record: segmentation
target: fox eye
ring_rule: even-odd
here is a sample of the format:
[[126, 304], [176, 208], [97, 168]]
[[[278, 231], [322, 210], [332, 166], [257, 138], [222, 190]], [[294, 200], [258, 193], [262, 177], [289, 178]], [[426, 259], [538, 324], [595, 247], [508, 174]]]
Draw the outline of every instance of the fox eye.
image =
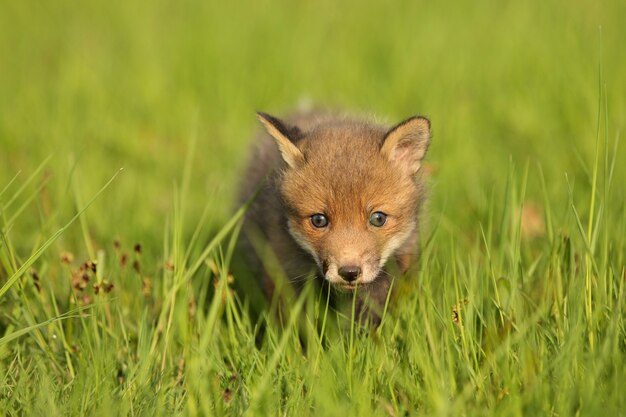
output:
[[318, 213], [313, 215], [312, 215], [310, 219], [313, 226], [317, 228], [323, 228], [327, 226], [328, 225], [328, 221], [327, 217], [323, 214]]
[[377, 212], [372, 213], [369, 220], [370, 224], [376, 227], [381, 227], [385, 224], [387, 219], [387, 215], [384, 213], [379, 211], [375, 211]]

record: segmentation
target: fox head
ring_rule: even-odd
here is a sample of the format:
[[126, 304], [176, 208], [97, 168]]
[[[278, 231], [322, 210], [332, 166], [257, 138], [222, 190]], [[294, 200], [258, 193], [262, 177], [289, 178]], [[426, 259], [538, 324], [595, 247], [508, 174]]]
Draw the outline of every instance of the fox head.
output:
[[328, 121], [301, 128], [284, 122], [264, 113], [258, 113], [258, 118], [276, 142], [284, 162], [282, 171], [276, 181], [287, 218], [287, 228], [293, 238], [315, 261], [325, 279], [339, 288], [350, 289], [371, 283], [379, 276], [388, 258], [411, 238], [416, 230], [421, 188], [418, 173], [430, 141], [430, 122], [426, 118], [418, 116], [412, 117], [389, 129], [374, 124], [350, 120]]

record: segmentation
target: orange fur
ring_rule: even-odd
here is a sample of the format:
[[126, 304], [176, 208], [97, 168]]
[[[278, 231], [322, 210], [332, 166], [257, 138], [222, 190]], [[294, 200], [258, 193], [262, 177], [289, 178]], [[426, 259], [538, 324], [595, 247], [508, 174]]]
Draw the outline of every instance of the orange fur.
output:
[[[259, 230], [276, 256], [288, 277], [295, 282], [309, 270], [317, 268], [319, 275], [336, 287], [348, 290], [361, 287], [380, 305], [385, 302], [390, 282], [384, 268], [388, 258], [394, 256], [402, 271], [407, 268], [415, 251], [419, 225], [419, 213], [424, 197], [419, 171], [430, 140], [430, 123], [424, 117], [413, 117], [391, 128], [357, 119], [341, 118], [328, 114], [301, 114], [284, 121], [259, 112], [259, 118], [266, 130], [253, 154], [241, 191], [242, 199], [248, 198], [261, 183], [262, 189], [250, 208], [244, 230]], [[370, 223], [370, 218], [375, 211], [386, 214], [386, 221], [380, 228]], [[316, 228], [311, 216], [321, 213], [329, 224]]]

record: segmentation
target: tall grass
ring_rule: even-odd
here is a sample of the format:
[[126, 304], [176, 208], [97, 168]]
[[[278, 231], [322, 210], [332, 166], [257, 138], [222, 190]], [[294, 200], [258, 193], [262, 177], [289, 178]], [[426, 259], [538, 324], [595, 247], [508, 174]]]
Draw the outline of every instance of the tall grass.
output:
[[[626, 376], [626, 207], [624, 149], [619, 140], [624, 121], [623, 5], [619, 2], [505, 3], [484, 0], [465, 4], [401, 2], [397, 4], [259, 2], [248, 4], [128, 2], [114, 7], [103, 2], [42, 4], [0, 3], [0, 175], [0, 411], [7, 415], [527, 415], [623, 415], [626, 404], [621, 383]], [[425, 215], [420, 260], [407, 276], [397, 278], [380, 328], [360, 327], [351, 318], [352, 299], [344, 310], [331, 307], [327, 292], [311, 285], [291, 301], [283, 322], [269, 309], [257, 311], [258, 290], [240, 270], [235, 248], [245, 208], [230, 204], [253, 130], [253, 110], [281, 111], [306, 96], [317, 102], [400, 118], [412, 113], [428, 113], [436, 130], [430, 154], [430, 198]]]

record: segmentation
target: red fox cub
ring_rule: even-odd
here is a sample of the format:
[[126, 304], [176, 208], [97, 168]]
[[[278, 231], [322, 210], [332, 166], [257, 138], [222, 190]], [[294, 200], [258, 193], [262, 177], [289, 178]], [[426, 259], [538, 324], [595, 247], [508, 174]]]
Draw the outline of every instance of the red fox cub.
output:
[[[415, 254], [419, 227], [419, 213], [424, 199], [420, 171], [430, 140], [430, 121], [424, 117], [413, 116], [390, 128], [366, 121], [315, 113], [297, 115], [284, 121], [264, 113], [257, 114], [267, 133], [261, 137], [248, 168], [241, 196], [248, 199], [260, 187], [257, 197], [250, 206], [244, 226], [244, 235], [260, 237], [266, 243], [288, 278], [297, 287], [316, 267], [319, 279], [326, 280], [332, 287], [347, 292], [357, 290], [360, 313], [367, 311], [369, 316], [377, 317], [385, 303], [392, 279], [384, 266], [393, 257], [403, 273]], [[256, 262], [267, 296], [271, 297], [274, 287], [273, 281], [261, 265], [262, 255], [257, 255]]]

